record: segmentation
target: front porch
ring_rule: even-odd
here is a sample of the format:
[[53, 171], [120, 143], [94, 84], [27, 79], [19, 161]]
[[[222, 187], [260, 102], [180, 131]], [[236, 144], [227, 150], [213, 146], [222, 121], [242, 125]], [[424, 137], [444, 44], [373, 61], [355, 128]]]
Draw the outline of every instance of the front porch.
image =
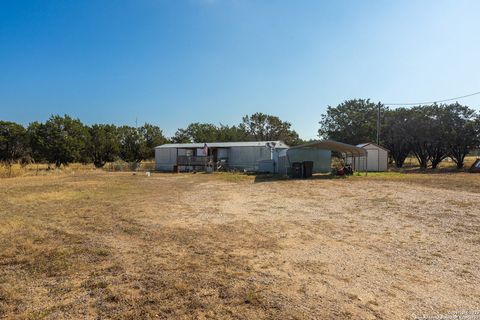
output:
[[178, 156], [177, 157], [177, 165], [180, 166], [212, 166], [214, 163], [214, 158], [211, 154], [211, 156], [194, 156], [184, 155], [180, 155]]
[[195, 149], [177, 149], [176, 166], [178, 171], [181, 167], [185, 167], [184, 171], [195, 170], [197, 169], [204, 170], [208, 167], [215, 171], [218, 170], [227, 169], [228, 165], [228, 158], [226, 152], [218, 152], [218, 148], [208, 148], [208, 155], [199, 154], [200, 149]]

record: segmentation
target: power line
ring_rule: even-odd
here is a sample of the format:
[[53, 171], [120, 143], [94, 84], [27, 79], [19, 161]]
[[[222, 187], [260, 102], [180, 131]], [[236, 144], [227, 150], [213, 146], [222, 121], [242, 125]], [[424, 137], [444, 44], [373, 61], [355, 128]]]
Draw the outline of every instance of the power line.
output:
[[480, 90], [479, 92], [476, 92], [469, 94], [457, 97], [439, 100], [433, 101], [422, 102], [418, 102], [412, 103], [413, 102], [403, 103], [384, 103], [384, 105], [390, 106], [401, 105], [405, 106], [412, 105], [420, 105], [437, 103], [446, 102], [454, 100], [456, 100], [472, 96], [480, 94]]

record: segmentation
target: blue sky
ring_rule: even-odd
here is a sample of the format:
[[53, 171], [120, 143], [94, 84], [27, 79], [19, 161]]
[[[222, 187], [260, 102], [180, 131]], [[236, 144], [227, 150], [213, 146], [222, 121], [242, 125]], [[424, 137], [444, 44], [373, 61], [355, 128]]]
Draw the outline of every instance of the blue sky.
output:
[[[390, 102], [421, 101], [459, 96], [480, 90], [480, 1], [384, 1], [180, 0], [144, 0], [12, 1], [0, 0], [0, 119], [26, 123], [37, 120], [44, 121], [52, 114], [69, 114], [87, 123], [109, 123], [134, 125], [136, 117], [139, 123], [148, 122], [159, 125], [168, 136], [191, 122], [237, 124], [243, 115], [259, 111], [276, 115], [291, 122], [302, 138], [315, 138], [320, 117], [328, 105], [335, 105], [349, 98], [370, 98], [375, 101]], [[480, 110], [480, 95], [459, 101]]]

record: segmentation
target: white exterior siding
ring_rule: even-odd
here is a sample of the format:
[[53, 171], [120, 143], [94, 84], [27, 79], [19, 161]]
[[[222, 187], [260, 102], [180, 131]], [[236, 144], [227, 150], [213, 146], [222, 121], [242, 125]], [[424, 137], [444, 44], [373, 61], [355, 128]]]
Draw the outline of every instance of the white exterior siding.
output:
[[[217, 149], [217, 159], [228, 158], [228, 167], [232, 169], [257, 171], [259, 167], [259, 161], [266, 160], [270, 160], [272, 156], [270, 150], [266, 145], [267, 142], [235, 142], [231, 143], [207, 143], [208, 147]], [[169, 144], [160, 146], [155, 148], [155, 152], [156, 170], [163, 171], [172, 171], [177, 162], [177, 151], [179, 156], [186, 155], [186, 148], [193, 149], [197, 149], [205, 144]], [[289, 147], [280, 141], [275, 141], [277, 147], [273, 153], [273, 159], [275, 163], [275, 168], [278, 160], [278, 152]], [[181, 171], [187, 169], [185, 166], [179, 166]]]
[[228, 158], [228, 164], [230, 168], [235, 168], [241, 170], [245, 169], [255, 171], [258, 169], [258, 162], [262, 160], [268, 160], [271, 158], [270, 149], [263, 147], [233, 147], [229, 149]]
[[388, 170], [388, 151], [385, 149], [380, 147], [372, 143], [368, 143], [370, 144], [357, 145], [367, 150], [367, 158], [363, 157], [356, 157], [354, 162], [351, 157], [347, 157], [347, 162], [352, 164], [353, 168], [357, 171], [382, 172]]
[[[173, 166], [176, 165], [177, 155], [177, 149], [173, 148], [156, 148], [155, 151], [155, 157], [156, 167], [155, 165], [156, 170], [163, 171], [171, 171], [173, 170]], [[180, 155], [180, 151], [179, 149], [179, 153]]]
[[217, 157], [220, 159], [224, 158], [228, 158], [228, 148], [218, 148], [217, 153]]

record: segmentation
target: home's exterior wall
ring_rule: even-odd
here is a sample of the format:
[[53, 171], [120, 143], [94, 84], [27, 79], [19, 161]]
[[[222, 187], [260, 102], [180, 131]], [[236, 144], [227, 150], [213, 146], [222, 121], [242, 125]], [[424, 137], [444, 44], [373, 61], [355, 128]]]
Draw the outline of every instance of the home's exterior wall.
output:
[[[263, 146], [248, 146], [244, 147], [236, 147], [222, 148], [218, 156], [223, 157], [226, 155], [228, 158], [228, 167], [232, 169], [253, 171], [257, 171], [259, 167], [259, 161], [271, 159], [270, 149]], [[156, 148], [155, 152], [156, 170], [163, 171], [173, 171], [173, 167], [176, 165], [177, 148]], [[278, 152], [285, 149], [274, 149], [273, 158], [275, 162], [275, 167], [277, 166], [278, 156]], [[184, 154], [184, 149], [178, 148], [179, 155]], [[180, 166], [180, 170], [187, 169]]]
[[217, 158], [221, 159], [224, 158], [228, 158], [228, 148], [218, 148], [217, 151]]
[[155, 166], [156, 170], [161, 171], [173, 171], [173, 168], [175, 164], [176, 166], [177, 154], [177, 149], [175, 148], [159, 148], [155, 149], [155, 160], [156, 164]]
[[228, 152], [228, 166], [239, 170], [258, 171], [258, 161], [270, 159], [271, 155], [269, 149], [265, 147], [231, 147]]

